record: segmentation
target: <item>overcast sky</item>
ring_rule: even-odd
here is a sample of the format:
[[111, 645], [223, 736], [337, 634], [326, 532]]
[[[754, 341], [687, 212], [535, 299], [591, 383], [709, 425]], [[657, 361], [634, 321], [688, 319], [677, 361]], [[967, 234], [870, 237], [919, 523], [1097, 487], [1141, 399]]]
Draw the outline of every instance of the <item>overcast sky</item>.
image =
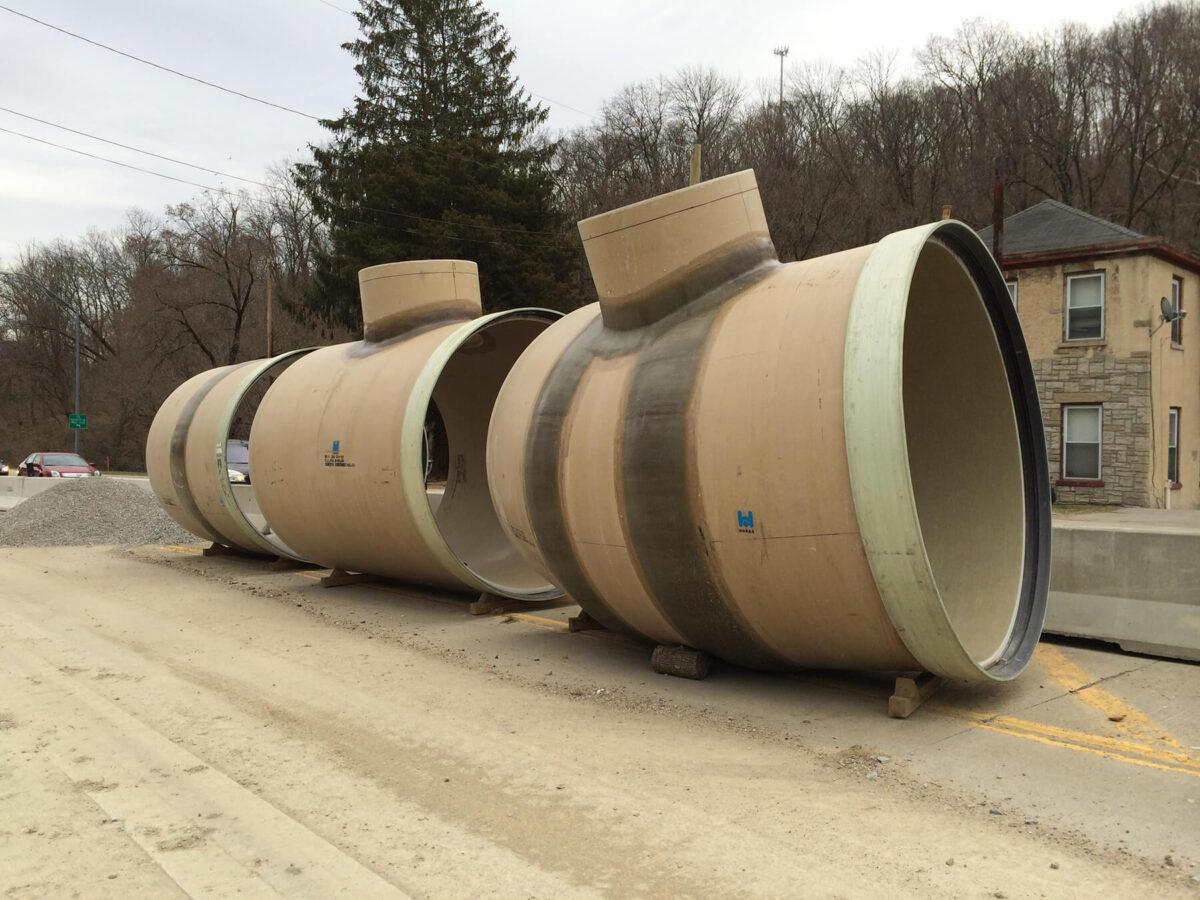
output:
[[[339, 46], [356, 35], [353, 0], [0, 0], [0, 143], [0, 267], [11, 266], [29, 243], [78, 238], [92, 228], [120, 228], [133, 207], [156, 214], [199, 193], [200, 188], [121, 168], [9, 133], [16, 132], [202, 185], [235, 188], [242, 183], [102, 143], [23, 117], [17, 113], [243, 178], [262, 179], [268, 166], [305, 155], [307, 144], [324, 141], [325, 133], [314, 120], [233, 96], [136, 62], [13, 14], [10, 9], [125, 52], [318, 118], [337, 115], [351, 100], [357, 85], [350, 56]], [[1101, 28], [1132, 4], [1110, 0], [1010, 0], [1003, 4], [963, 0], [918, 3], [786, 0], [660, 0], [656, 2], [555, 0], [491, 0], [517, 51], [515, 71], [525, 87], [548, 106], [553, 129], [583, 126], [621, 86], [696, 64], [711, 65], [740, 79], [754, 96], [778, 83], [777, 45], [789, 45], [788, 65], [824, 61], [847, 66], [874, 49], [895, 52], [902, 69], [931, 34], [951, 34], [962, 19], [998, 13], [1020, 33], [1036, 32], [1068, 19]]]

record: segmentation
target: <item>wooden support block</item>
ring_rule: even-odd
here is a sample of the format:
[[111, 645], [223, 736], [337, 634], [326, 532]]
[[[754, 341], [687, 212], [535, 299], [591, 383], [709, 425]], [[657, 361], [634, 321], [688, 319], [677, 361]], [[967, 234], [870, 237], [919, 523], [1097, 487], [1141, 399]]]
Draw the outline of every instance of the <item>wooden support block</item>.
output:
[[701, 680], [708, 676], [713, 658], [704, 651], [682, 646], [657, 645], [652, 653], [651, 662], [652, 668], [656, 673], [697, 680]]
[[894, 693], [888, 700], [888, 713], [891, 718], [907, 718], [929, 698], [942, 684], [941, 677], [925, 672], [913, 677], [906, 676], [896, 677]]
[[589, 630], [603, 630], [604, 626], [585, 611], [581, 611], [579, 615], [568, 618], [568, 630], [571, 632], [577, 632]]
[[350, 573], [342, 569], [334, 568], [329, 575], [320, 579], [320, 585], [327, 588], [366, 583], [379, 582], [378, 576], [361, 573]]
[[486, 592], [480, 594], [477, 600], [470, 603], [468, 609], [471, 615], [483, 615], [504, 612], [511, 608], [513, 604], [521, 601], [514, 601]]
[[214, 556], [230, 556], [253, 559], [261, 556], [258, 554], [214, 542], [210, 546], [203, 549], [202, 555], [207, 557]]

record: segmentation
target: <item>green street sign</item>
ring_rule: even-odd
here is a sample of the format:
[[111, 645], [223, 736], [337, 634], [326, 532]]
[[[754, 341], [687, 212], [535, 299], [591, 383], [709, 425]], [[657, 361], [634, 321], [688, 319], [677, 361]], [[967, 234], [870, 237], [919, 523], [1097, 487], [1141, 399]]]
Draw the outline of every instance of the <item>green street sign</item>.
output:
[[69, 428], [73, 430], [87, 430], [88, 414], [69, 414]]

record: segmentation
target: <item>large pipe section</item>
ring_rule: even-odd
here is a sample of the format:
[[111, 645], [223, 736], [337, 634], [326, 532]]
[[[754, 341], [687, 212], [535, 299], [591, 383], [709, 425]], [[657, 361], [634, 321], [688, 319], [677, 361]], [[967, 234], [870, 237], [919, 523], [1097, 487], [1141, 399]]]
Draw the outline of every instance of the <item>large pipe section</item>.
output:
[[[520, 599], [537, 600], [560, 596], [561, 591], [527, 564], [506, 539], [493, 510], [487, 485], [486, 434], [494, 400], [507, 373], [522, 351], [560, 315], [549, 310], [521, 309], [482, 316], [476, 264], [467, 261], [439, 260], [379, 265], [359, 272], [365, 340], [316, 350], [294, 364], [271, 388], [260, 405], [251, 430], [251, 478], [262, 513], [275, 533], [305, 559], [331, 567], [457, 590], [477, 590]], [[448, 446], [445, 488], [427, 484], [427, 427], [433, 408], [438, 414]]]
[[146, 465], [152, 491], [165, 511], [182, 527], [200, 538], [253, 553], [295, 557], [294, 551], [275, 536], [258, 513], [252, 497], [238, 497], [241, 487], [230, 484], [226, 459], [227, 444], [236, 419], [244, 418], [253, 411], [242, 406], [308, 350], [298, 350], [269, 359], [260, 359], [205, 371], [187, 380], [168, 396], [154, 418], [147, 438]]
[[588, 219], [579, 226], [600, 299], [544, 330], [512, 368], [494, 406], [487, 452], [493, 498], [502, 526], [527, 559], [603, 624], [666, 644], [684, 644], [751, 667], [919, 670], [977, 680], [1008, 680], [1025, 668], [1041, 632], [1049, 571], [1050, 499], [1041, 420], [1027, 351], [1001, 275], [979, 239], [962, 223], [947, 220], [890, 235], [874, 245], [783, 266], [776, 258], [752, 172], [741, 172]]

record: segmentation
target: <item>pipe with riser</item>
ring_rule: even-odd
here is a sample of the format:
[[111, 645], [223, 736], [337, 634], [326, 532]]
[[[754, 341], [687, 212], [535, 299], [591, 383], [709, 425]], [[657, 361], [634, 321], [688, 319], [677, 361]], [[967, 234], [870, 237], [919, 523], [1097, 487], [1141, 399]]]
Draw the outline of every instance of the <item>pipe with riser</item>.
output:
[[[472, 261], [436, 260], [380, 265], [360, 271], [365, 340], [319, 349], [293, 365], [264, 396], [251, 430], [251, 477], [261, 511], [275, 532], [305, 558], [329, 567], [455, 590], [478, 590], [516, 599], [539, 600], [560, 596], [562, 592], [528, 565], [506, 540], [491, 505], [485, 461], [486, 433], [494, 399], [513, 362], [560, 314], [547, 310], [519, 309], [482, 316], [477, 269]], [[430, 430], [439, 436], [433, 454], [445, 464], [445, 485], [428, 482]]]
[[231, 486], [226, 454], [234, 423], [253, 415], [252, 402], [264, 388], [309, 350], [297, 350], [276, 357], [231, 365], [203, 372], [184, 382], [167, 397], [154, 418], [147, 438], [146, 465], [152, 491], [165, 511], [183, 528], [203, 539], [249, 552], [298, 558], [293, 550], [275, 536], [258, 513], [251, 496], [242, 504]]
[[752, 172], [741, 172], [586, 220], [579, 226], [600, 299], [548, 328], [514, 365], [495, 404], [488, 445], [493, 501], [513, 545], [602, 624], [667, 644], [683, 644], [740, 664], [771, 669], [920, 670], [977, 680], [1011, 679], [1027, 664], [1041, 631], [1049, 569], [1050, 500], [1040, 415], [1027, 353], [1002, 277], [973, 231], [951, 220], [890, 235], [877, 244], [783, 266], [777, 261]]

